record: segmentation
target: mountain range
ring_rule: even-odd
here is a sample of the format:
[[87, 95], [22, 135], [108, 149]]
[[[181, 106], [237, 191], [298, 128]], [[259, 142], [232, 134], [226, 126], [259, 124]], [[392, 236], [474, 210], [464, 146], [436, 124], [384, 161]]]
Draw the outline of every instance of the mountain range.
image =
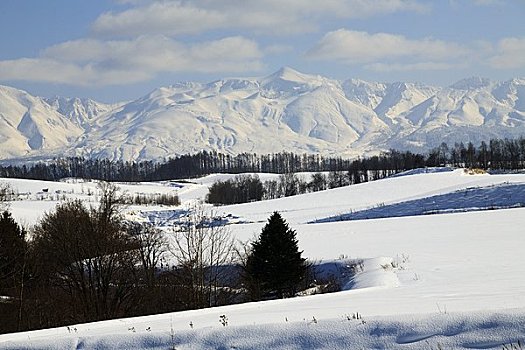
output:
[[0, 85], [0, 160], [32, 160], [68, 156], [79, 156], [117, 160], [161, 160], [180, 154], [211, 150], [232, 154], [247, 152], [261, 154], [277, 152], [315, 153], [351, 157], [374, 154], [392, 148], [402, 150], [425, 151], [444, 142], [451, 144], [471, 141], [475, 144], [491, 138], [519, 137], [525, 135], [525, 78], [517, 78], [502, 82], [475, 77], [462, 80], [448, 87], [437, 87], [414, 83], [379, 83], [353, 79], [338, 81], [321, 76], [304, 74], [287, 67], [261, 78], [235, 78], [218, 80], [210, 83], [184, 82], [156, 89], [147, 95], [134, 101], [112, 104], [104, 104], [88, 99], [55, 97], [45, 98], [33, 96], [24, 91]]

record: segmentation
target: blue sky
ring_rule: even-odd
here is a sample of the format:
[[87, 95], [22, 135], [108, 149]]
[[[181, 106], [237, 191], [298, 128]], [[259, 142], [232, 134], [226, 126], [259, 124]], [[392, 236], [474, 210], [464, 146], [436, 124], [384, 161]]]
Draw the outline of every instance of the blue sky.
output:
[[58, 95], [88, 97], [107, 102], [132, 99], [144, 95], [154, 88], [185, 80], [208, 81], [224, 77], [265, 76], [285, 65], [306, 73], [319, 74], [341, 80], [353, 78], [375, 81], [411, 81], [444, 86], [466, 77], [481, 76], [499, 80], [525, 76], [525, 0], [333, 0], [111, 0], [0, 0], [0, 84], [14, 86], [42, 96]]

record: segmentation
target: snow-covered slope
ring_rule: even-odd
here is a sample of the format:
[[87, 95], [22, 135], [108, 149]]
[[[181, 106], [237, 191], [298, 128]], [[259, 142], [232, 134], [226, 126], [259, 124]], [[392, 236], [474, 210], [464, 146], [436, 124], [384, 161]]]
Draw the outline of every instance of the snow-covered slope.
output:
[[[44, 101], [17, 90], [17, 94], [38, 101], [57, 118], [69, 120], [75, 126], [63, 126], [70, 136], [67, 140], [41, 147], [28, 126], [21, 125], [25, 133], [3, 132], [5, 145], [0, 153], [0, 157], [9, 158], [26, 155], [29, 149], [39, 149], [31, 155], [53, 156], [58, 154], [129, 160], [163, 159], [174, 155], [209, 150], [235, 154], [246, 152], [267, 153], [284, 151], [316, 153], [347, 156], [367, 155], [391, 148], [425, 151], [444, 141], [450, 143], [471, 141], [475, 143], [495, 137], [518, 137], [523, 135], [525, 124], [525, 79], [514, 79], [501, 83], [479, 78], [464, 79], [446, 88], [441, 88], [412, 83], [375, 83], [352, 79], [342, 82], [316, 75], [303, 74], [290, 68], [283, 68], [273, 74], [259, 78], [235, 78], [218, 80], [207, 84], [188, 82], [160, 88], [141, 98], [124, 104], [106, 105], [89, 100], [55, 98]], [[12, 89], [4, 88], [0, 92], [0, 103], [23, 116], [28, 107], [15, 97], [17, 106], [13, 107]], [[32, 140], [29, 147], [6, 147], [23, 143], [24, 138]], [[59, 130], [57, 136], [65, 133]]]

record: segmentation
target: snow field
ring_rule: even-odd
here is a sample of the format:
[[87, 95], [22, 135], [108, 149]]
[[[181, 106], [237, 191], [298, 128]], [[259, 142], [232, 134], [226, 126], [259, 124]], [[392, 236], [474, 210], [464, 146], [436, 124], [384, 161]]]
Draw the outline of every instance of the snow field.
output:
[[[417, 174], [392, 178], [353, 186], [270, 201], [220, 207], [215, 209], [238, 219], [229, 228], [238, 239], [247, 240], [258, 234], [272, 211], [279, 210], [297, 234], [302, 255], [320, 263], [348, 259], [363, 259], [362, 267], [341, 292], [183, 312], [76, 325], [72, 334], [65, 327], [17, 334], [0, 335], [0, 349], [55, 349], [62, 348], [101, 349], [114, 348], [165, 349], [174, 345], [178, 349], [363, 349], [501, 349], [502, 344], [514, 344], [525, 339], [525, 281], [522, 277], [525, 256], [521, 251], [524, 242], [525, 208], [458, 213], [307, 224], [313, 220], [373, 206], [393, 204], [440, 195], [445, 195], [469, 188], [491, 186], [491, 198], [511, 186], [525, 187], [525, 175], [465, 175], [461, 169], [453, 172]], [[178, 188], [179, 193], [186, 191], [185, 202], [197, 200], [191, 194], [201, 193], [213, 181], [209, 178]], [[22, 200], [19, 207], [15, 201], [11, 207], [16, 216], [31, 221], [30, 211], [43, 209], [26, 205], [24, 212]], [[153, 207], [129, 209], [143, 212], [141, 218], [148, 217], [147, 212], [164, 212], [165, 217], [182, 208]], [[223, 326], [220, 322], [220, 315], [226, 315], [229, 325]], [[143, 185], [153, 188], [162, 188], [167, 183]]]

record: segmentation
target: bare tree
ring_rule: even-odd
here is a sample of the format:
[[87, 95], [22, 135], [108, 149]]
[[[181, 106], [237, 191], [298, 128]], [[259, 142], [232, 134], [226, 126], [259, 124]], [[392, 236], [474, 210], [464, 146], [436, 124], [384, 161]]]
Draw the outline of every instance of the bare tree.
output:
[[168, 242], [163, 232], [159, 229], [148, 223], [143, 223], [129, 222], [127, 225], [127, 232], [131, 235], [133, 240], [136, 244], [139, 257], [142, 266], [144, 281], [148, 287], [154, 287], [156, 276], [156, 271], [162, 257], [167, 251], [167, 244]]
[[300, 183], [298, 176], [294, 173], [284, 173], [286, 174], [281, 174], [279, 177], [279, 181], [281, 196], [287, 197], [289, 196], [293, 196], [299, 194], [299, 181]]
[[279, 184], [278, 181], [274, 180], [268, 180], [264, 182], [264, 199], [273, 199], [278, 198], [281, 196], [279, 188]]
[[0, 212], [2, 212], [9, 209], [9, 204], [8, 202], [14, 199], [15, 195], [14, 191], [9, 184], [9, 183], [0, 182]]
[[317, 172], [317, 173], [312, 174], [312, 178], [310, 183], [309, 184], [311, 191], [315, 192], [325, 190], [327, 187], [327, 180], [326, 176], [322, 173], [321, 172]]
[[[116, 207], [116, 186], [108, 185], [102, 189], [101, 203], [99, 210], [85, 208], [80, 201], [67, 202], [58, 206], [54, 212], [45, 215], [35, 230], [35, 246], [40, 257], [40, 264], [47, 273], [49, 282], [62, 289], [68, 297], [73, 315], [72, 320], [84, 321], [99, 320], [122, 315], [131, 304], [129, 300], [132, 295], [134, 270], [137, 262], [137, 255], [128, 234], [123, 230], [122, 223]], [[81, 314], [81, 318], [76, 320], [75, 313]]]
[[174, 229], [173, 234], [173, 245], [171, 250], [178, 263], [183, 275], [188, 277], [186, 283], [190, 290], [193, 307], [203, 307], [217, 305], [221, 287], [230, 273], [234, 258], [234, 249], [235, 243], [230, 231], [225, 225], [225, 220], [212, 212], [204, 210], [202, 206], [197, 206], [191, 209], [188, 213]]
[[114, 222], [118, 222], [114, 219], [121, 219], [121, 209], [122, 197], [119, 192], [119, 188], [113, 183], [102, 181], [97, 186], [100, 193], [100, 198], [98, 211], [96, 213], [101, 224], [105, 225]]

